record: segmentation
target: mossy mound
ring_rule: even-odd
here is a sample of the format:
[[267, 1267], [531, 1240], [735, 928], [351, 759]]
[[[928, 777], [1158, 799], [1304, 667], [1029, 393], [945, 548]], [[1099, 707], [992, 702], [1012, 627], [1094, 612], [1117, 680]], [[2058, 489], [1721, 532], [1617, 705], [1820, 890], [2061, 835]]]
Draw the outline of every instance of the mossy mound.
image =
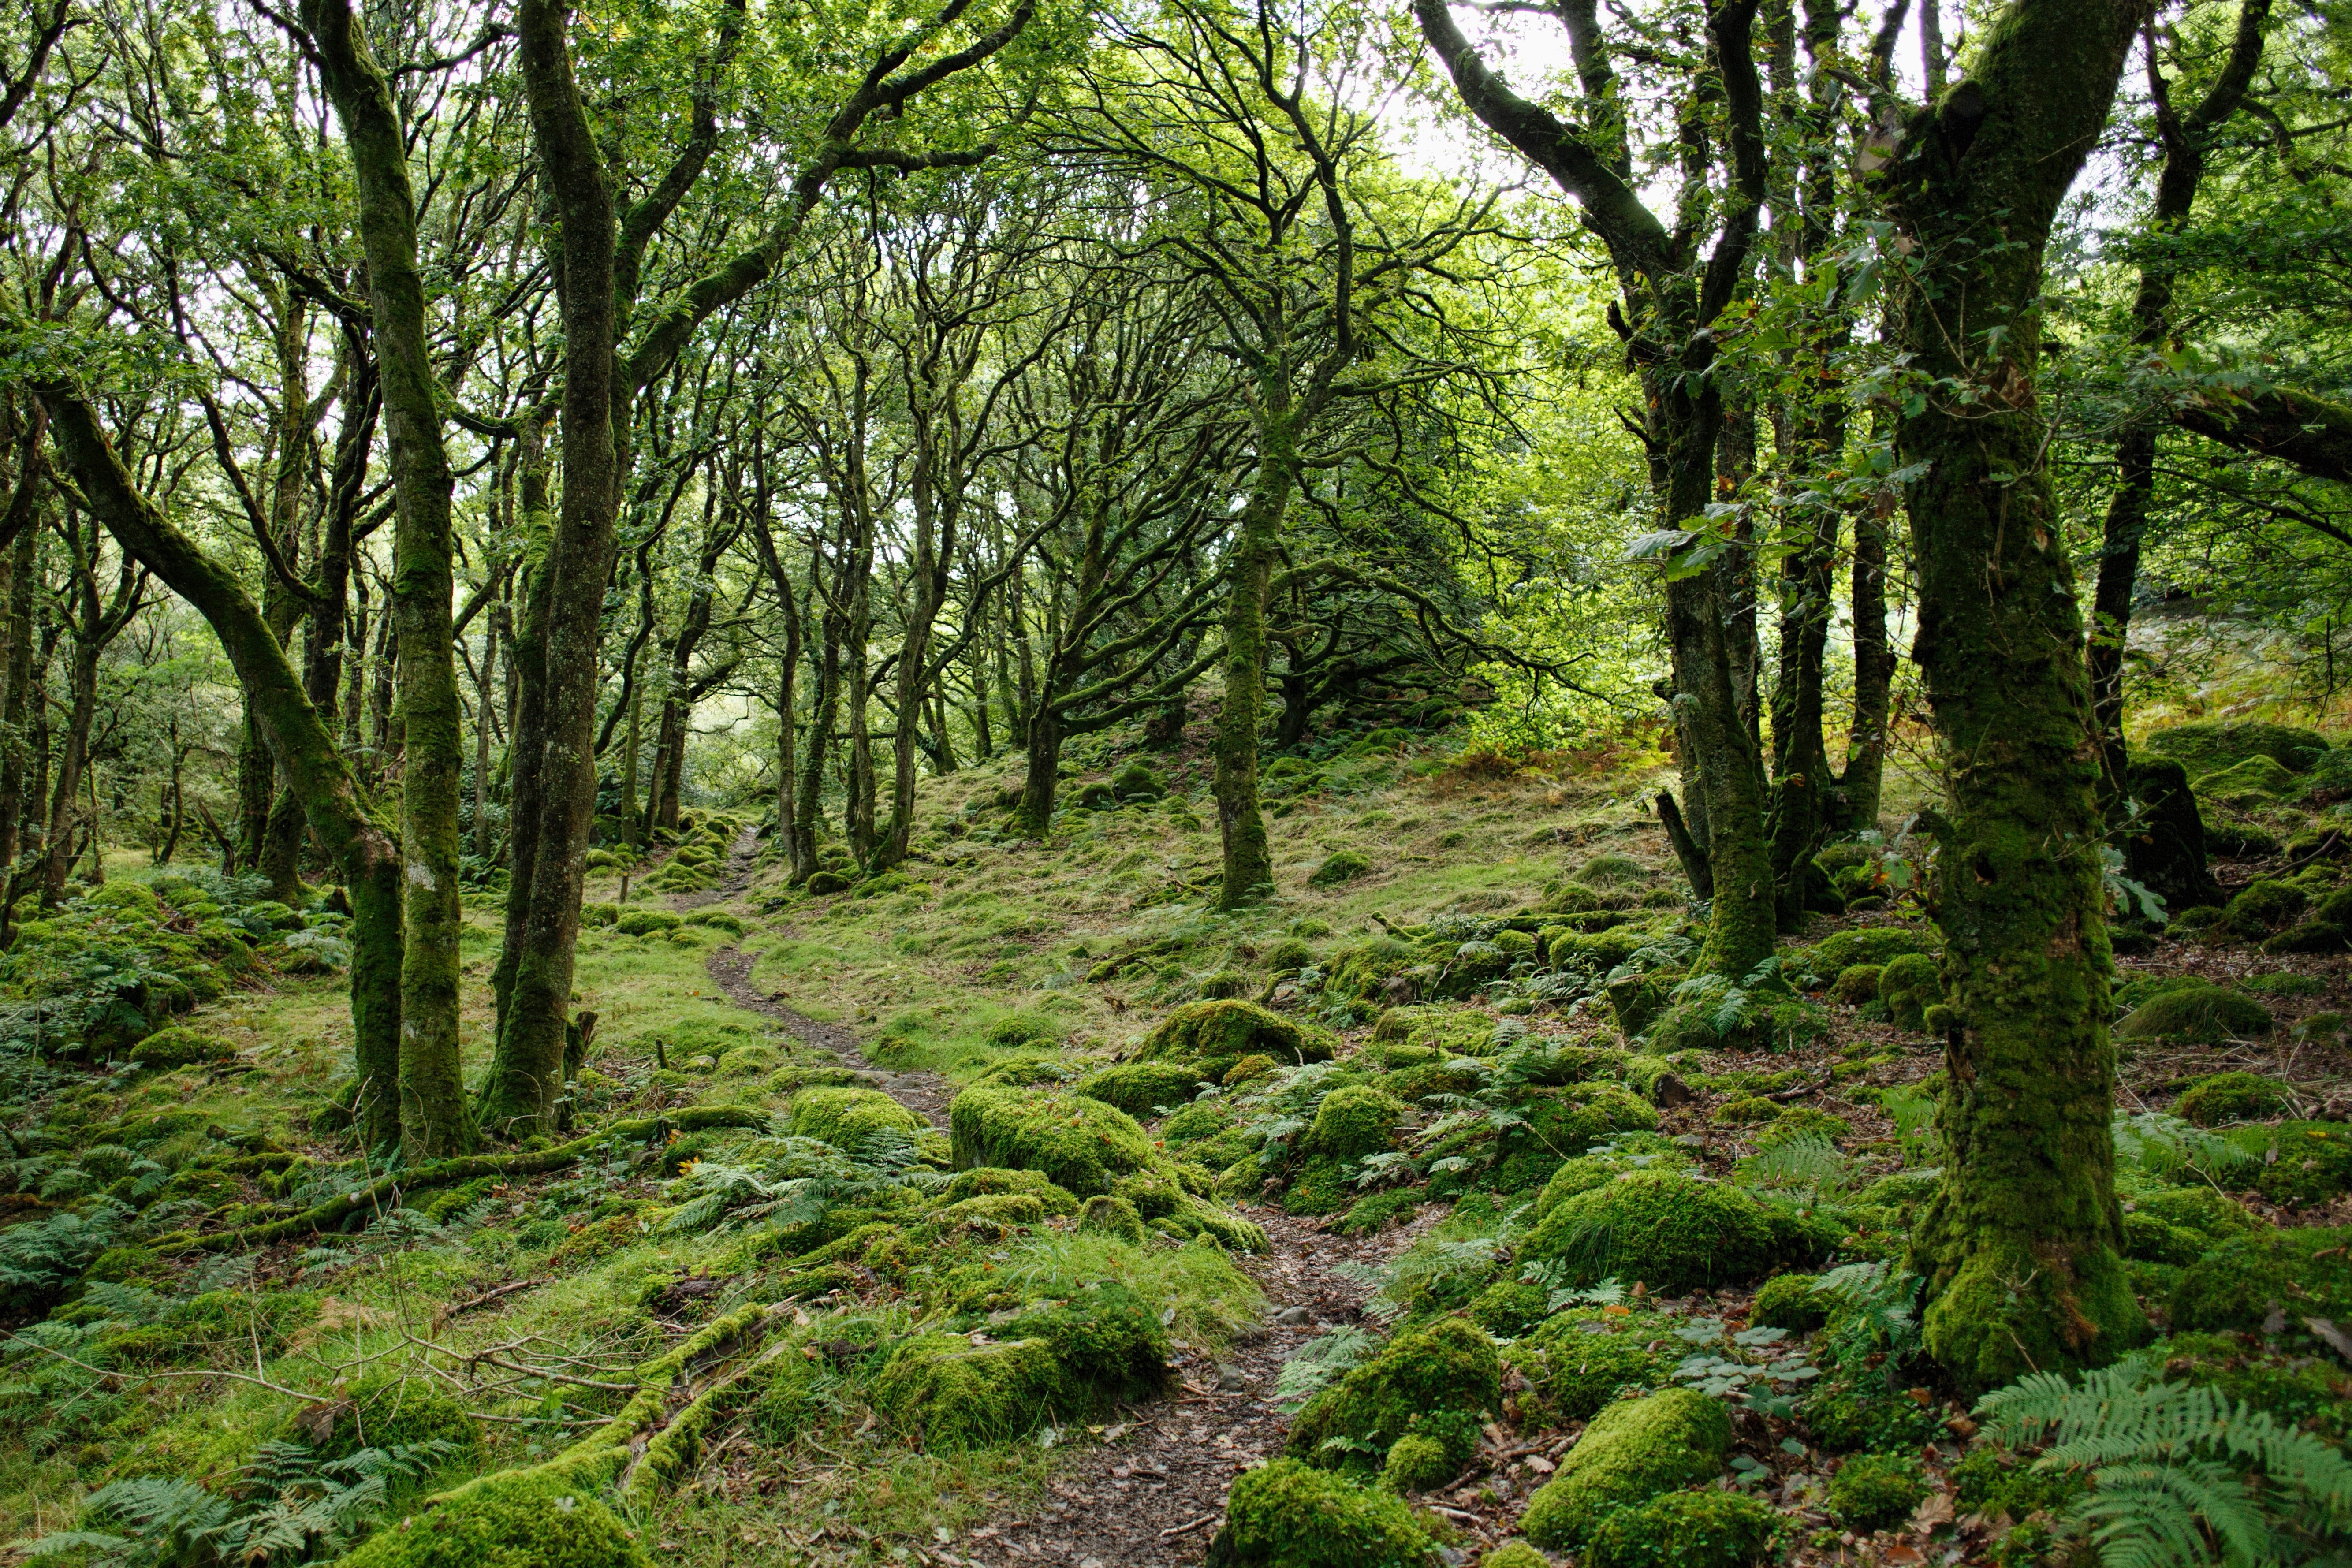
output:
[[1906, 1520], [1931, 1490], [1922, 1467], [1916, 1455], [1872, 1452], [1846, 1461], [1831, 1479], [1827, 1500], [1831, 1515], [1850, 1530], [1866, 1533], [1892, 1527]]
[[1925, 1009], [1942, 1001], [1943, 990], [1939, 967], [1935, 960], [1918, 952], [1896, 956], [1883, 967], [1878, 981], [1877, 998], [1886, 1005], [1890, 1020], [1899, 1027], [1916, 1033], [1926, 1030]]
[[1381, 1468], [1381, 1484], [1387, 1490], [1399, 1493], [1422, 1491], [1444, 1485], [1458, 1472], [1444, 1443], [1433, 1436], [1413, 1433], [1398, 1439], [1391, 1447]]
[[2269, 1201], [2293, 1208], [2322, 1205], [2352, 1190], [2352, 1125], [2325, 1121], [2288, 1121], [2280, 1123], [2235, 1129], [2227, 1136], [2262, 1161], [2253, 1185]]
[[2228, 1196], [2205, 1186], [2191, 1186], [2150, 1193], [2133, 1201], [2124, 1217], [2125, 1255], [2137, 1260], [2179, 1266], [2190, 1265], [2226, 1242], [2260, 1232], [2265, 1226]]
[[2196, 777], [2191, 787], [2201, 799], [2249, 811], [2275, 804], [2299, 789], [2295, 773], [2266, 755], [2253, 755], [2220, 770]]
[[1764, 1274], [1780, 1260], [1773, 1227], [1760, 1204], [1736, 1188], [1676, 1174], [1638, 1172], [1560, 1202], [1547, 1214], [1521, 1247], [1524, 1257], [1561, 1261], [1571, 1281], [1587, 1285], [1612, 1276], [1629, 1284], [1638, 1280], [1654, 1295], [1679, 1295], [1703, 1286], [1741, 1282]]
[[638, 907], [631, 907], [620, 912], [615, 922], [617, 931], [625, 935], [643, 935], [679, 929], [683, 923], [682, 917], [672, 911]]
[[1880, 1451], [1913, 1451], [1944, 1435], [1941, 1410], [1913, 1396], [1908, 1391], [1887, 1386], [1876, 1372], [1865, 1371], [1853, 1380], [1838, 1376], [1817, 1383], [1801, 1407], [1801, 1414], [1816, 1442], [1828, 1452]]
[[2306, 890], [2294, 882], [2276, 879], [2264, 879], [2254, 881], [2238, 892], [2224, 908], [2219, 927], [2230, 934], [2247, 939], [2257, 938], [2296, 919], [2309, 902]]
[[1838, 932], [1789, 956], [1785, 971], [1829, 979], [1855, 965], [1885, 964], [1901, 956], [1908, 954], [1935, 957], [1938, 946], [1933, 931], [1905, 926], [1868, 926]]
[[1758, 1291], [1750, 1306], [1750, 1321], [1754, 1326], [1780, 1328], [1799, 1333], [1809, 1332], [1824, 1326], [1832, 1302], [1816, 1291], [1820, 1277], [1803, 1272], [1774, 1276]]
[[1540, 1547], [1573, 1549], [1582, 1546], [1613, 1510], [1641, 1506], [1658, 1495], [1714, 1478], [1723, 1467], [1731, 1441], [1730, 1422], [1723, 1404], [1694, 1390], [1680, 1387], [1602, 1409], [1562, 1460], [1555, 1476], [1534, 1495], [1521, 1521], [1528, 1540]]
[[2275, 1310], [2284, 1312], [2288, 1331], [2299, 1331], [2304, 1316], [2317, 1316], [2339, 1322], [2352, 1317], [2352, 1228], [2302, 1227], [2262, 1232], [2227, 1244], [2189, 1266], [2175, 1287], [2168, 1315], [2175, 1331], [2260, 1332]]
[[424, 1375], [404, 1376], [386, 1373], [366, 1377], [339, 1400], [314, 1413], [303, 1426], [303, 1436], [320, 1458], [341, 1458], [364, 1447], [383, 1448], [437, 1441], [448, 1444], [452, 1460], [478, 1455], [483, 1447], [480, 1426], [463, 1406], [436, 1382]]
[[2288, 1108], [2292, 1096], [2290, 1087], [2277, 1080], [2252, 1073], [2231, 1071], [2202, 1077], [2184, 1089], [2175, 1106], [2176, 1113], [2197, 1126], [2210, 1128], [2230, 1122], [2253, 1120], [2277, 1114]]
[[2143, 743], [2148, 750], [2179, 761], [2192, 779], [2227, 769], [2251, 757], [2261, 756], [2293, 773], [2308, 772], [2329, 747], [2326, 738], [2315, 731], [2261, 722], [2192, 722], [2151, 731]]
[[1157, 1312], [1122, 1284], [1103, 1281], [1070, 1300], [1029, 1312], [991, 1328], [988, 1343], [958, 1333], [925, 1333], [899, 1342], [876, 1375], [870, 1393], [875, 1408], [908, 1435], [935, 1451], [974, 1447], [1020, 1437], [1055, 1418], [1078, 1418], [1160, 1391], [1167, 1382], [1166, 1341]]
[[1078, 1229], [1108, 1235], [1139, 1245], [1146, 1237], [1145, 1225], [1137, 1205], [1126, 1197], [1110, 1194], [1098, 1194], [1087, 1200], [1078, 1215]]
[[1526, 1338], [1506, 1348], [1504, 1358], [1530, 1385], [1520, 1396], [1522, 1419], [1536, 1418], [1549, 1425], [1590, 1419], [1628, 1393], [1646, 1393], [1671, 1385], [1672, 1374], [1686, 1349], [1677, 1341], [1672, 1349], [1648, 1348], [1660, 1335], [1655, 1320], [1635, 1315], [1611, 1315], [1601, 1310], [1573, 1309], [1548, 1318]]
[[1359, 1485], [1349, 1478], [1283, 1458], [1234, 1479], [1224, 1521], [1206, 1556], [1210, 1568], [1423, 1568], [1432, 1561], [1433, 1543], [1411, 1507], [1392, 1493]]
[[129, 1058], [135, 1066], [154, 1070], [166, 1070], [184, 1066], [234, 1061], [237, 1051], [234, 1044], [213, 1035], [185, 1026], [171, 1026], [147, 1036], [131, 1046]]
[[1204, 1080], [1198, 1067], [1189, 1062], [1141, 1061], [1116, 1064], [1085, 1075], [1070, 1085], [1073, 1092], [1108, 1103], [1139, 1120], [1151, 1119], [1166, 1109], [1184, 1107], [1200, 1090]]
[[1841, 970], [1831, 985], [1831, 995], [1838, 1002], [1848, 1006], [1861, 1006], [1879, 998], [1880, 981], [1885, 966], [1867, 963], [1856, 963]]
[[802, 1089], [790, 1103], [791, 1123], [794, 1135], [820, 1140], [844, 1149], [855, 1149], [876, 1132], [895, 1131], [915, 1133], [929, 1126], [921, 1116], [878, 1090], [842, 1087], [818, 1087]]
[[1356, 851], [1344, 849], [1332, 854], [1318, 865], [1307, 879], [1311, 887], [1333, 887], [1370, 875], [1374, 867], [1369, 858]]
[[1134, 1120], [1113, 1106], [1077, 1094], [1038, 1087], [1024, 1089], [976, 1082], [960, 1093], [950, 1107], [951, 1160], [959, 1170], [985, 1165], [1037, 1171], [1079, 1198], [1108, 1191], [1113, 1178], [1145, 1169], [1152, 1163], [1152, 1142]]
[[576, 1480], [550, 1470], [515, 1470], [486, 1477], [444, 1498], [427, 1511], [380, 1530], [345, 1561], [352, 1568], [651, 1568], [651, 1560], [611, 1509]]
[[2118, 1037], [2137, 1039], [2164, 1038], [2189, 1043], [2219, 1044], [2231, 1038], [2250, 1037], [2268, 1033], [2273, 1024], [2272, 1014], [2258, 1002], [2233, 990], [2203, 983], [2169, 988], [2151, 997], [2116, 1025], [2114, 1032]]
[[1743, 1493], [1709, 1489], [1668, 1492], [1637, 1507], [1619, 1509], [1602, 1520], [1580, 1559], [1584, 1568], [1740, 1568], [1769, 1560], [1783, 1527], [1782, 1516], [1765, 1500]]
[[[1461, 1318], [1444, 1318], [1425, 1327], [1399, 1332], [1380, 1353], [1317, 1394], [1297, 1413], [1286, 1442], [1287, 1452], [1313, 1465], [1333, 1467], [1376, 1461], [1395, 1440], [1419, 1429], [1446, 1444], [1457, 1469], [1475, 1447], [1479, 1419], [1500, 1407], [1501, 1367], [1495, 1344], [1480, 1328]], [[1349, 1439], [1349, 1447], [1326, 1447], [1334, 1439]], [[1446, 1415], [1465, 1419], [1449, 1423], [1436, 1419]]]
[[1331, 1059], [1336, 1043], [1323, 1031], [1299, 1024], [1244, 1000], [1217, 999], [1188, 1003], [1174, 1009], [1145, 1039], [1133, 1054], [1136, 1060], [1193, 1063], [1203, 1079], [1217, 1079], [1245, 1056], [1265, 1056], [1288, 1066]]
[[2352, 1430], [2352, 1375], [2341, 1363], [2293, 1353], [2273, 1342], [2238, 1335], [2181, 1332], [2149, 1348], [2147, 1357], [2163, 1368], [2165, 1380], [2210, 1387], [2227, 1398], [2273, 1415], [2286, 1426], [2307, 1428], [2340, 1444]]
[[1299, 1145], [1304, 1152], [1349, 1162], [1392, 1147], [1395, 1127], [1407, 1111], [1404, 1103], [1375, 1089], [1361, 1085], [1344, 1085], [1325, 1094]]

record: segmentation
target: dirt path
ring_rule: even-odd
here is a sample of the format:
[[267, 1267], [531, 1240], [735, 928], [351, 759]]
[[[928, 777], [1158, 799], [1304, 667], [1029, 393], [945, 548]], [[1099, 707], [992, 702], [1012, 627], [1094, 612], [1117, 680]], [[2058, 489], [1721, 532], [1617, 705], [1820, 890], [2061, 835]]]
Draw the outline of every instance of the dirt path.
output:
[[[1269, 1235], [1269, 1252], [1235, 1260], [1266, 1296], [1266, 1317], [1219, 1360], [1183, 1351], [1174, 1358], [1181, 1383], [1169, 1398], [1132, 1408], [1083, 1436], [1048, 1487], [1045, 1505], [1023, 1517], [1001, 1517], [923, 1553], [929, 1562], [994, 1568], [1054, 1563], [1077, 1568], [1189, 1568], [1200, 1563], [1223, 1515], [1228, 1490], [1235, 1475], [1280, 1452], [1289, 1418], [1272, 1400], [1281, 1365], [1305, 1341], [1360, 1318], [1370, 1288], [1334, 1272], [1341, 1264], [1373, 1265], [1401, 1250], [1414, 1233], [1393, 1229], [1370, 1238], [1350, 1239], [1267, 1206], [1243, 1211]], [[810, 1018], [756, 989], [751, 978], [758, 954], [730, 944], [711, 952], [707, 972], [730, 999], [869, 1078], [877, 1086], [943, 1129], [955, 1087], [938, 1073], [892, 1071], [874, 1063], [847, 1028]], [[682, 909], [737, 897], [750, 882], [758, 842], [748, 833], [732, 847], [720, 888], [674, 900]]]

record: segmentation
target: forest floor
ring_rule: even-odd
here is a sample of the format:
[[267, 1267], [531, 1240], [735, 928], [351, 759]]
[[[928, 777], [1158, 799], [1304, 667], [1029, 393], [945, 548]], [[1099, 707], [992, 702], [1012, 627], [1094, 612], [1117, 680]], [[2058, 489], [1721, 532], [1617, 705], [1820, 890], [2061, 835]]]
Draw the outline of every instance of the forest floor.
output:
[[[0, 1428], [0, 1541], [72, 1527], [95, 1487], [149, 1475], [233, 1491], [259, 1447], [296, 1418], [383, 1384], [436, 1390], [467, 1415], [467, 1447], [431, 1484], [544, 1460], [609, 1417], [636, 1369], [744, 1303], [787, 1300], [819, 1380], [788, 1409], [765, 1395], [728, 1411], [668, 1490], [624, 1516], [665, 1563], [1191, 1564], [1202, 1561], [1236, 1477], [1282, 1452], [1308, 1363], [1339, 1345], [1361, 1361], [1392, 1328], [1507, 1295], [1530, 1220], [1488, 1192], [1308, 1204], [1296, 1169], [1262, 1193], [1219, 1184], [1218, 1200], [1265, 1234], [1264, 1252], [1094, 1240], [1066, 1220], [937, 1244], [949, 1281], [1002, 1270], [1057, 1300], [1113, 1277], [1165, 1309], [1169, 1392], [990, 1444], [925, 1444], [883, 1417], [843, 1346], [892, 1343], [941, 1321], [931, 1286], [856, 1267], [809, 1298], [756, 1226], [680, 1226], [697, 1159], [718, 1170], [757, 1138], [689, 1131], [655, 1159], [614, 1146], [562, 1170], [394, 1199], [356, 1215], [351, 1230], [218, 1253], [140, 1253], [121, 1283], [86, 1281], [34, 1311], [13, 1302]], [[1197, 894], [1216, 857], [1198, 747], [1155, 758], [1165, 799], [1065, 816], [1044, 843], [992, 832], [1018, 759], [925, 782], [916, 856], [901, 871], [821, 898], [795, 892], [751, 834], [708, 853], [707, 886], [668, 896], [634, 887], [622, 911], [667, 910], [697, 924], [625, 918], [583, 931], [576, 994], [600, 1022], [579, 1099], [583, 1126], [714, 1105], [783, 1114], [816, 1083], [877, 1089], [940, 1130], [959, 1091], [1045, 1051], [1073, 1073], [1133, 1056], [1175, 1007], [1237, 988], [1305, 1017], [1293, 951], [1328, 967], [1411, 931], [1487, 929], [1602, 866], [1658, 902], [1677, 877], [1645, 805], [1664, 759], [1612, 753], [1556, 760], [1541, 773], [1485, 777], [1412, 745], [1331, 749], [1274, 805], [1278, 888], [1265, 906], [1223, 915]], [[340, 977], [257, 973], [189, 1019], [234, 1054], [167, 1072], [116, 1067], [47, 1079], [11, 1133], [50, 1164], [19, 1175], [11, 1217], [68, 1214], [69, 1161], [160, 1156], [178, 1190], [212, 1181], [217, 1225], [373, 1171], [320, 1112], [342, 1075], [350, 1040]], [[1871, 1004], [1820, 996], [1821, 1033], [1790, 1050], [1728, 1048], [1676, 1058], [1683, 1086], [1645, 1114], [1696, 1174], [1765, 1194], [1769, 1118], [1818, 1111], [1834, 1173], [1804, 1202], [1850, 1226], [1842, 1259], [1899, 1257], [1884, 1197], [1936, 1157], [1920, 1110], [1941, 1050]], [[2344, 954], [2265, 954], [2256, 934], [2213, 931], [2120, 960], [2123, 982], [2195, 975], [2257, 1002], [2262, 1022], [2212, 1040], [2131, 1039], [2119, 1054], [2121, 1110], [2166, 1117], [2191, 1082], [2228, 1069], [2276, 1080], [2285, 1098], [2224, 1132], [2243, 1141], [2347, 1118], [2352, 985]], [[1968, 1449], [1961, 1403], [1921, 1369], [1908, 1451], [1928, 1490], [1916, 1510], [1870, 1528], [1830, 1502], [1844, 1451], [1801, 1416], [1739, 1415], [1729, 1480], [1780, 1510], [1783, 1553], [1801, 1564], [1989, 1558], [2013, 1520], [1976, 1511], [1953, 1476]], [[1547, 1409], [1511, 1340], [1533, 1331], [1481, 1316], [1501, 1342], [1507, 1395], [1456, 1475], [1413, 1496], [1438, 1553], [1456, 1563], [1517, 1534], [1522, 1510], [1584, 1427]], [[1445, 1016], [1477, 1034], [1626, 1057], [1605, 1002], [1497, 987], [1453, 1001]], [[1661, 1384], [1689, 1346], [1739, 1358], [1757, 1280], [1738, 1279], [1633, 1300]], [[2214, 1182], [2261, 1227], [2352, 1225], [2352, 1194], [2279, 1187], [2277, 1144]], [[496, 901], [468, 901], [465, 1053], [469, 1071], [486, 1063]], [[2320, 809], [2280, 805], [2246, 856], [2216, 863], [2226, 891], [2309, 874], [2277, 849]], [[1362, 1073], [1384, 1051], [1377, 1005], [1328, 1016], [1346, 1073]], [[1790, 949], [1855, 931], [1924, 929], [1902, 905], [1816, 922]], [[2134, 1279], [2160, 1325], [2186, 1263], [2148, 1261]], [[2135, 1145], [2126, 1197], [2179, 1174], [2178, 1154]], [[588, 899], [618, 902], [619, 869], [598, 868]], [[1071, 795], [1121, 758], [1105, 752], [1066, 785]], [[133, 1339], [135, 1321], [168, 1331], [169, 1350]], [[2328, 1357], [2287, 1356], [2325, 1383]]]

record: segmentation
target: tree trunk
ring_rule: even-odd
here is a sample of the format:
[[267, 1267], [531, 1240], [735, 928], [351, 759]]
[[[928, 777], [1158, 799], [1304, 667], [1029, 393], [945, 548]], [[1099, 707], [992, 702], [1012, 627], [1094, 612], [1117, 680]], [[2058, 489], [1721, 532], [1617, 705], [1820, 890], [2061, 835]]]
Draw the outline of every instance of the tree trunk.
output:
[[2114, 1061], [2108, 1034], [2112, 963], [2102, 914], [2100, 773], [2075, 586], [2046, 458], [2046, 432], [2035, 389], [2042, 250], [2058, 205], [2100, 132], [2142, 11], [2116, 0], [2044, 0], [2006, 11], [1965, 79], [1910, 119], [1890, 164], [1892, 210], [1925, 262], [1897, 302], [1896, 334], [1920, 374], [1975, 394], [1965, 403], [1937, 391], [1897, 427], [1898, 461], [1923, 467], [1907, 497], [1920, 592], [1917, 658], [1944, 758], [1948, 818], [1937, 822], [1937, 917], [1944, 933], [1948, 1088], [1939, 1119], [1946, 1152], [1943, 1180], [1913, 1234], [1914, 1256], [1934, 1296], [1923, 1323], [1927, 1349], [1970, 1395], [2028, 1373], [2103, 1363], [2142, 1340], [2147, 1330], [2118, 1253], [2122, 1222], [2113, 1186]]
[[1885, 527], [1874, 511], [1866, 509], [1857, 516], [1850, 596], [1853, 629], [1853, 695], [1845, 762], [1839, 779], [1846, 824], [1857, 832], [1879, 829], [1886, 742], [1891, 715], [1893, 679], [1898, 660], [1890, 645], [1886, 619], [1885, 593], [1887, 561]]
[[463, 769], [462, 706], [457, 675], [451, 503], [454, 481], [441, 435], [437, 378], [429, 356], [424, 282], [416, 262], [415, 211], [403, 127], [389, 88], [348, 0], [307, 0], [304, 8], [352, 161], [395, 505], [391, 614], [398, 633], [402, 730], [401, 847], [404, 884], [400, 1091], [404, 1152], [412, 1162], [470, 1150], [478, 1141], [464, 1094], [459, 1049], [461, 901], [459, 810]]
[[1031, 718], [1027, 737], [1023, 790], [1015, 817], [1024, 835], [1043, 839], [1048, 833], [1055, 803], [1062, 742], [1061, 712], [1050, 700], [1037, 705]]
[[22, 822], [25, 806], [26, 750], [24, 737], [34, 675], [34, 595], [39, 572], [37, 531], [29, 527], [19, 533], [10, 551], [6, 612], [9, 635], [5, 664], [6, 682], [5, 706], [0, 706], [0, 889], [14, 869], [22, 847]]
[[476, 712], [476, 735], [472, 809], [474, 816], [474, 854], [478, 859], [487, 862], [495, 851], [496, 838], [489, 816], [490, 743], [495, 709], [494, 676], [498, 655], [498, 621], [495, 615], [486, 616], [482, 658], [477, 673]]
[[798, 802], [793, 819], [791, 855], [793, 885], [805, 881], [817, 868], [817, 831], [822, 819], [822, 796], [834, 731], [838, 719], [841, 658], [841, 626], [837, 612], [828, 606], [823, 617], [816, 688], [810, 718], [809, 738], [798, 784]]
[[[39, 901], [44, 910], [55, 908], [61, 900], [79, 848], [74, 834], [74, 817], [86, 762], [89, 737], [95, 714], [97, 669], [100, 647], [95, 642], [93, 626], [89, 635], [77, 636], [68, 668], [68, 713], [63, 748], [58, 756], [45, 839], [45, 856]], [[96, 611], [94, 592], [84, 607], [87, 615]]]
[[1286, 444], [1287, 426], [1270, 421], [1262, 426], [1258, 474], [1242, 514], [1227, 583], [1222, 702], [1213, 742], [1213, 780], [1223, 851], [1223, 877], [1218, 904], [1232, 910], [1265, 899], [1273, 889], [1272, 857], [1258, 798], [1258, 731], [1264, 703], [1267, 653], [1265, 620], [1281, 527], [1295, 478]]
[[351, 987], [360, 1120], [370, 1145], [386, 1142], [398, 1127], [396, 1089], [401, 1047], [401, 868], [395, 840], [362, 795], [331, 734], [311, 708], [279, 639], [233, 575], [210, 561], [138, 492], [86, 404], [65, 383], [36, 382], [35, 391], [48, 410], [58, 450], [100, 519], [121, 545], [206, 618], [246, 689], [247, 705], [300, 793], [317, 834], [344, 877], [352, 906]]

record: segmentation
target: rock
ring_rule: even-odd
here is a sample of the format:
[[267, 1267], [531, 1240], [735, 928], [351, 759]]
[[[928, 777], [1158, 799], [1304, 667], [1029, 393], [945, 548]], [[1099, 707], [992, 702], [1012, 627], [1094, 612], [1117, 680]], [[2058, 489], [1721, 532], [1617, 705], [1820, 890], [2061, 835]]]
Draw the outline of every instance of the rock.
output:
[[2222, 892], [2208, 870], [2205, 826], [2185, 767], [2172, 758], [2134, 758], [2126, 770], [2125, 785], [2135, 808], [2128, 831], [2123, 835], [2126, 876], [2162, 899], [2168, 912], [2224, 902]]
[[1228, 1363], [1219, 1363], [1216, 1367], [1219, 1392], [1236, 1393], [1245, 1392], [1248, 1386], [1247, 1377], [1240, 1366]]
[[1273, 1320], [1276, 1324], [1286, 1326], [1304, 1326], [1311, 1321], [1311, 1312], [1305, 1305], [1292, 1305], [1276, 1313]]

